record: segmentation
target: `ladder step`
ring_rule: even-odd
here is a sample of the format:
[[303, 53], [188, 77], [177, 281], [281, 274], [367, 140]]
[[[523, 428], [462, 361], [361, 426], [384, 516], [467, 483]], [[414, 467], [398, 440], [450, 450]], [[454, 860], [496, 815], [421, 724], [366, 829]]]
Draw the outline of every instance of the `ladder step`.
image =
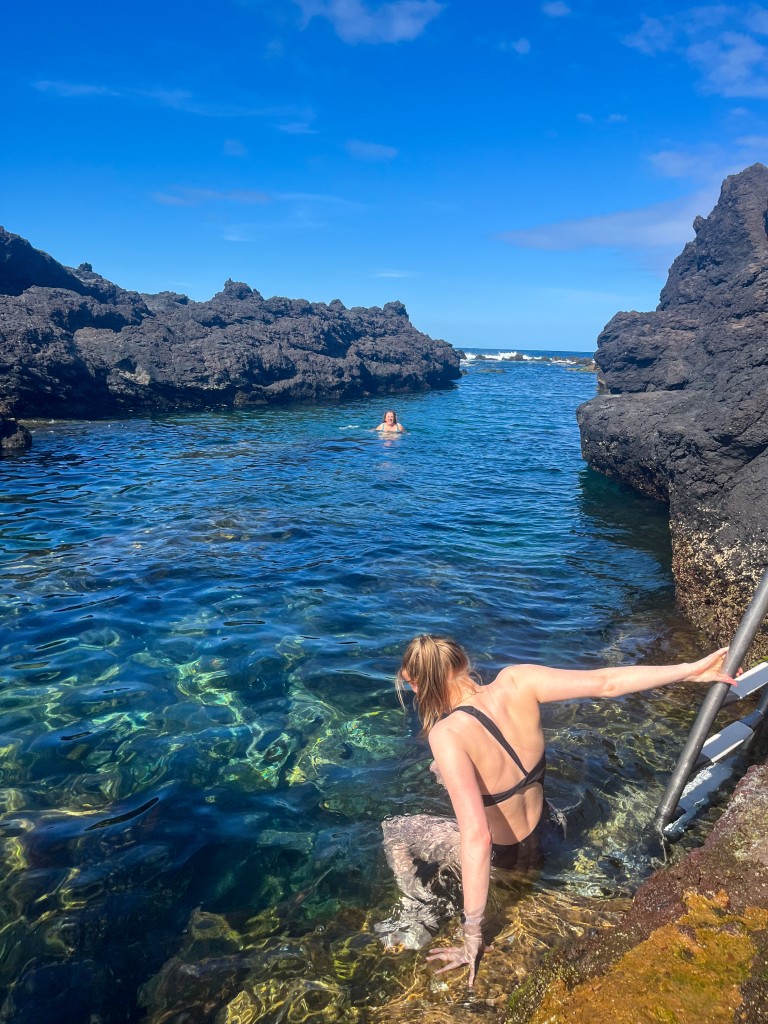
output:
[[743, 699], [759, 690], [768, 683], [768, 663], [764, 662], [750, 669], [737, 679], [736, 686], [731, 686], [724, 702], [724, 707], [736, 700]]
[[712, 735], [702, 748], [701, 754], [710, 763], [721, 760], [748, 739], [752, 737], [753, 729], [743, 721], [737, 721], [728, 726], [720, 732]]
[[664, 833], [669, 836], [684, 832], [686, 826], [696, 815], [699, 810], [710, 802], [711, 798], [729, 778], [732, 772], [732, 762], [713, 764], [701, 771], [690, 780], [683, 792], [678, 803], [676, 817], [663, 828]]

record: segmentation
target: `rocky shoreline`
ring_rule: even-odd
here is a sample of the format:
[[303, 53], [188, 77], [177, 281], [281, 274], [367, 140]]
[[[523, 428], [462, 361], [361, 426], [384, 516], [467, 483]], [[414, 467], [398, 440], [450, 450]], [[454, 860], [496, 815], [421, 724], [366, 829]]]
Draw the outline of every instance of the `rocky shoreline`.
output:
[[338, 299], [327, 304], [277, 297], [267, 299], [247, 284], [227, 280], [222, 291], [206, 302], [194, 302], [184, 295], [168, 292], [152, 295], [128, 291], [97, 275], [88, 263], [69, 269], [19, 236], [0, 228], [0, 429], [0, 451], [17, 451], [28, 445], [28, 436], [17, 420], [45, 417], [90, 419], [157, 412], [227, 409], [296, 402], [345, 399], [448, 387], [460, 376], [460, 355], [449, 343], [433, 339], [414, 328], [401, 302], [388, 302], [382, 307], [345, 307]]
[[752, 767], [737, 787], [728, 807], [703, 845], [672, 866], [654, 874], [637, 892], [632, 907], [618, 926], [556, 950], [512, 995], [507, 1024], [637, 1024], [642, 1021], [673, 1021], [677, 1024], [757, 1024], [768, 1018], [768, 766]]
[[[763, 511], [768, 475], [768, 290], [768, 167], [758, 163], [724, 181], [719, 201], [708, 218], [695, 218], [695, 237], [673, 263], [656, 312], [618, 312], [599, 336], [596, 357], [601, 393], [577, 411], [584, 457], [595, 469], [669, 505], [676, 593], [681, 609], [718, 644], [728, 642], [768, 562], [768, 521]], [[768, 632], [764, 627], [751, 652], [754, 660], [768, 655]]]

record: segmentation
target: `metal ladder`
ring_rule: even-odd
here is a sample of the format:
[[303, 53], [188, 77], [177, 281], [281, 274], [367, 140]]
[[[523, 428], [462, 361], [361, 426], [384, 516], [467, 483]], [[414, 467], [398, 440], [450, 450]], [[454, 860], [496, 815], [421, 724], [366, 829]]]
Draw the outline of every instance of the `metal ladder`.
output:
[[[680, 833], [733, 770], [726, 760], [736, 752], [747, 748], [768, 716], [768, 689], [763, 692], [754, 711], [710, 737], [710, 731], [721, 708], [734, 704], [758, 692], [768, 684], [768, 663], [763, 662], [739, 677], [735, 686], [718, 682], [712, 684], [706, 696], [656, 812], [655, 827], [664, 836], [670, 838]], [[729, 648], [723, 669], [728, 676], [735, 673], [746, 655], [768, 610], [768, 570], [767, 568], [740, 622]]]

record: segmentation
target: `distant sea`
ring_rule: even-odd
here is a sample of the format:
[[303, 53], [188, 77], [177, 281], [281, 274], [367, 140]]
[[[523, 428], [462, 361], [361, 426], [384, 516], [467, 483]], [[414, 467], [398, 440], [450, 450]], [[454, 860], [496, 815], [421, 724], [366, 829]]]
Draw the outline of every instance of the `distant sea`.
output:
[[[595, 375], [541, 359], [506, 360], [489, 348], [487, 360], [470, 359], [453, 389], [342, 404], [38, 425], [30, 452], [0, 462], [0, 873], [2, 1018], [18, 1024], [147, 1021], [353, 1021], [387, 999], [403, 972], [428, 971], [419, 953], [385, 953], [373, 930], [398, 896], [381, 849], [380, 821], [393, 814], [449, 811], [427, 768], [429, 757], [413, 716], [398, 709], [391, 681], [406, 642], [421, 631], [450, 633], [465, 643], [484, 678], [515, 660], [581, 667], [692, 657], [705, 643], [675, 612], [666, 509], [590, 471], [582, 461], [574, 410], [595, 394]], [[567, 813], [568, 839], [531, 893], [585, 900], [628, 895], [651, 868], [640, 842], [691, 718], [695, 695], [682, 687], [612, 702], [583, 701], [544, 708], [549, 747], [548, 796]], [[408, 433], [384, 438], [371, 430], [392, 406]], [[551, 936], [572, 927], [565, 909]]]
[[567, 350], [529, 350], [513, 348], [497, 349], [477, 347], [466, 347], [461, 350], [466, 354], [466, 362], [471, 362], [479, 358], [494, 361], [559, 362], [566, 364], [575, 364], [580, 360], [593, 358], [594, 351], [586, 352]]

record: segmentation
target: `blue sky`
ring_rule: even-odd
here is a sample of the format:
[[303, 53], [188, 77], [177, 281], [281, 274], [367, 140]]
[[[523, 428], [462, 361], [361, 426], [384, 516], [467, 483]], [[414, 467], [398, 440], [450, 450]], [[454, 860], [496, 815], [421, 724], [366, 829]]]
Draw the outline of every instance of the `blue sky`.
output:
[[390, 0], [218, 0], [217, 4], [171, 0], [67, 4], [6, 4], [0, 85], [3, 95], [3, 157], [0, 163], [0, 222], [69, 266], [85, 261], [123, 287], [153, 292], [169, 289], [207, 300], [231, 277], [271, 294], [365, 306], [401, 299], [418, 329], [459, 345], [592, 350], [598, 333], [616, 310], [654, 308], [669, 264], [692, 234], [693, 216], [709, 214], [724, 176], [768, 156], [768, 9], [755, 4], [646, 3], [641, 7], [589, 0]]

